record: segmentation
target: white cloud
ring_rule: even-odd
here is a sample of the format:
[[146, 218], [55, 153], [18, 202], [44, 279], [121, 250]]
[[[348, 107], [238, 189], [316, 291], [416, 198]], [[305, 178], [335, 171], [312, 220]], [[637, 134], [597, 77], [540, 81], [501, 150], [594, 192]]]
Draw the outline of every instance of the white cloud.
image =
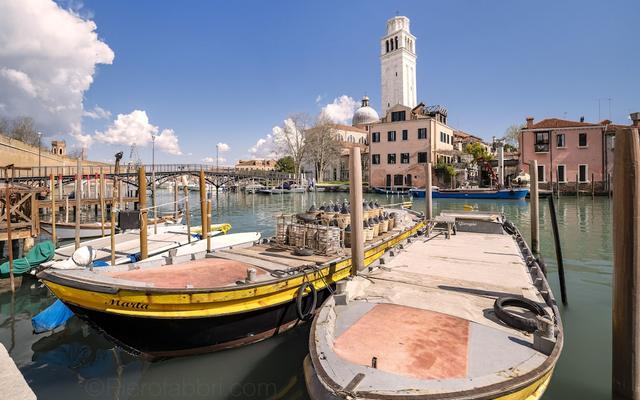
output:
[[107, 44], [100, 40], [96, 32], [96, 25], [91, 19], [84, 19], [72, 10], [65, 10], [51, 0], [0, 0], [0, 101], [4, 106], [1, 111], [5, 116], [32, 116], [38, 127], [49, 134], [69, 133], [82, 140], [81, 120], [83, 113], [83, 96], [92, 84], [97, 64], [112, 64], [115, 55]]
[[[213, 157], [206, 157], [202, 159], [202, 162], [209, 164], [214, 164], [216, 161], [217, 160]], [[226, 158], [222, 157], [218, 157], [218, 163], [221, 164], [226, 163]]]
[[273, 159], [277, 158], [277, 151], [276, 146], [274, 142], [274, 133], [278, 135], [281, 130], [281, 128], [277, 126], [273, 126], [271, 134], [267, 134], [266, 137], [258, 139], [255, 145], [250, 148], [249, 151], [250, 157], [253, 159]]
[[230, 150], [230, 146], [228, 144], [220, 142], [220, 143], [217, 144], [218, 151], [221, 152], [226, 152]]
[[[94, 136], [95, 140], [103, 143], [128, 145], [135, 144], [139, 146], [147, 146], [152, 140], [152, 136], [157, 134], [160, 129], [156, 126], [151, 124], [146, 112], [142, 110], [135, 110], [128, 114], [118, 114], [116, 118], [106, 131], [102, 132], [96, 132]], [[156, 139], [156, 146], [161, 150], [169, 154], [176, 155], [182, 154], [179, 147], [178, 138], [172, 129], [163, 129]]]
[[90, 110], [86, 110], [83, 112], [83, 116], [86, 117], [93, 119], [107, 119], [111, 117], [111, 112], [96, 105], [93, 109]]
[[319, 94], [319, 96], [318, 94], [315, 100], [316, 103], [320, 103], [322, 101], [323, 97], [323, 96]]
[[172, 155], [181, 155], [182, 153], [179, 146], [178, 138], [175, 134], [174, 130], [170, 129], [164, 129], [156, 139], [156, 147], [165, 152]]
[[346, 95], [343, 95], [334, 99], [333, 102], [326, 105], [321, 109], [321, 114], [337, 124], [351, 125], [351, 121], [354, 113], [358, 106], [358, 102], [351, 97]]

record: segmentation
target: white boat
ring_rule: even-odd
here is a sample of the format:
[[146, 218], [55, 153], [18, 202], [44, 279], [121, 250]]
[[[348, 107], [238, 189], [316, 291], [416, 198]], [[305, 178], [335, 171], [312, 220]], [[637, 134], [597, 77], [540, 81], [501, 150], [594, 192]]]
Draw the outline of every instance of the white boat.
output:
[[297, 185], [291, 185], [290, 190], [289, 188], [290, 193], [305, 193], [307, 192], [307, 188], [303, 186]]
[[252, 183], [254, 184], [250, 184], [244, 187], [245, 192], [248, 193], [254, 194], [263, 189], [265, 189], [267, 188], [263, 185], [259, 183]]
[[[243, 233], [239, 233], [223, 235], [219, 235], [211, 238], [211, 250], [216, 250], [233, 247], [247, 247], [252, 245], [258, 243], [261, 238], [261, 234], [258, 232], [247, 232]], [[207, 239], [202, 239], [148, 258], [147, 260], [159, 260], [165, 257], [182, 257], [207, 251]]]

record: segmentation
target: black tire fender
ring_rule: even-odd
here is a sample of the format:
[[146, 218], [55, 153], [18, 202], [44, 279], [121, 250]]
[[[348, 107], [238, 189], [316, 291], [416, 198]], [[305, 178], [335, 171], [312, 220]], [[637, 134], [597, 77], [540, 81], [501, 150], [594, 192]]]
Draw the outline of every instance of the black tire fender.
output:
[[497, 317], [503, 322], [511, 327], [531, 333], [535, 332], [538, 326], [538, 322], [536, 318], [528, 318], [517, 315], [505, 309], [506, 307], [511, 306], [523, 308], [539, 316], [545, 317], [549, 317], [549, 316], [545, 309], [538, 304], [532, 301], [522, 297], [506, 296], [497, 298], [494, 304], [494, 311]]
[[[304, 282], [299, 288], [297, 293], [296, 300], [296, 308], [297, 314], [299, 319], [305, 321], [309, 320], [313, 316], [317, 303], [317, 291], [315, 287], [312, 283], [308, 282]], [[312, 300], [311, 307], [309, 307], [309, 310], [303, 310], [303, 306], [304, 294], [307, 288], [310, 288], [310, 292], [309, 296], [312, 296]]]
[[503, 225], [503, 229], [509, 234], [512, 235], [516, 234], [517, 231], [514, 225], [509, 221], [504, 221]]

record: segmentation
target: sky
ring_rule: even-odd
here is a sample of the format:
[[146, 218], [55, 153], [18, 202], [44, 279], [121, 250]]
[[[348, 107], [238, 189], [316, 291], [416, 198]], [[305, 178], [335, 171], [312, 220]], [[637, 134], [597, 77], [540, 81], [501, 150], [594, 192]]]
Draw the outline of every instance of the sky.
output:
[[628, 123], [628, 113], [640, 110], [640, 54], [638, 50], [640, 1], [428, 1], [198, 1], [0, 0], [0, 117], [32, 116], [46, 139], [65, 138], [70, 147], [87, 145], [90, 160], [112, 161], [114, 152], [123, 151], [127, 162], [132, 143], [143, 162], [151, 162], [151, 136], [156, 135], [156, 163], [187, 163], [215, 162], [217, 144], [221, 165], [232, 164], [239, 159], [271, 156], [273, 134], [289, 115], [301, 112], [316, 115], [323, 110], [338, 123], [348, 123], [363, 94], [370, 97], [372, 106], [380, 111], [380, 79], [379, 42], [385, 31], [386, 20], [396, 15], [408, 16], [416, 39], [418, 101], [448, 107], [449, 125], [484, 138], [501, 137], [510, 125], [523, 123], [528, 115], [540, 119], [552, 117], [593, 121], [609, 118], [618, 123]]

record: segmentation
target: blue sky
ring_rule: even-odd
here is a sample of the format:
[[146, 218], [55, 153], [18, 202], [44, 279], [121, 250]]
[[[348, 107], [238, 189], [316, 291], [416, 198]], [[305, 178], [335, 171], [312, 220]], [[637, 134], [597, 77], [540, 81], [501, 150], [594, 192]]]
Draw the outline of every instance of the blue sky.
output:
[[[92, 86], [84, 94], [84, 109], [100, 106], [113, 114], [110, 119], [83, 119], [83, 132], [104, 131], [118, 114], [127, 114], [137, 109], [146, 111], [151, 125], [174, 130], [184, 155], [157, 154], [158, 162], [200, 162], [204, 157], [215, 156], [215, 144], [222, 141], [231, 147], [224, 156], [229, 162], [249, 156], [247, 150], [290, 114], [297, 112], [318, 113], [323, 105], [344, 94], [359, 100], [366, 92], [375, 108], [380, 109], [379, 39], [383, 36], [386, 20], [397, 14], [409, 16], [418, 54], [417, 81], [419, 102], [445, 105], [449, 110], [449, 124], [482, 137], [501, 136], [509, 125], [523, 122], [525, 116], [598, 119], [598, 98], [601, 102], [601, 118], [608, 118], [610, 97], [612, 120], [624, 123], [629, 112], [640, 110], [640, 56], [638, 50], [640, 1], [338, 1], [246, 1], [240, 2], [186, 1], [108, 1], [86, 0], [78, 13], [95, 21], [99, 38], [116, 54], [111, 65], [98, 65]], [[108, 159], [118, 148], [128, 153], [127, 145], [93, 144], [89, 152], [91, 159]], [[139, 148], [144, 161], [151, 158], [149, 146]], [[81, 3], [64, 1], [65, 6]]]

